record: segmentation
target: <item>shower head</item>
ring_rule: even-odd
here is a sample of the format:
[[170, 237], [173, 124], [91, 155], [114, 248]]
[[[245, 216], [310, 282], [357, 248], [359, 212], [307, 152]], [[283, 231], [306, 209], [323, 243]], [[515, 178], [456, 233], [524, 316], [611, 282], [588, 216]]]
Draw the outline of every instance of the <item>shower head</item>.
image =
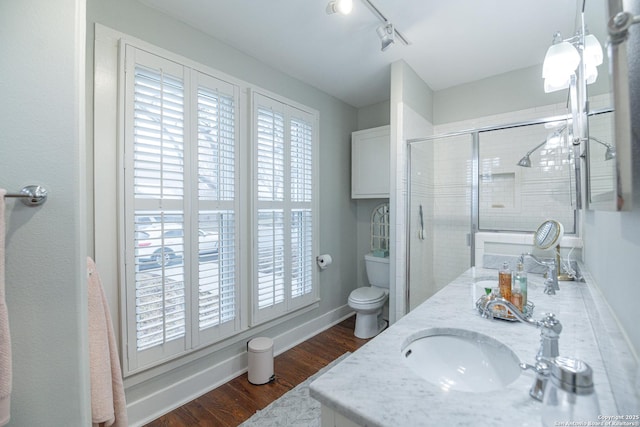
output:
[[518, 161], [517, 165], [523, 167], [529, 167], [530, 169], [531, 165], [530, 154], [528, 153], [522, 158]]
[[530, 155], [538, 149], [543, 146], [548, 142], [555, 137], [561, 137], [563, 132], [566, 130], [567, 126], [563, 126], [555, 131], [550, 136], [535, 147], [527, 152], [523, 158], [518, 161], [517, 165], [523, 167], [531, 167]]
[[615, 158], [615, 150], [612, 146], [608, 146], [605, 152], [605, 160], [611, 160]]
[[615, 158], [616, 156], [615, 147], [610, 144], [603, 141], [595, 137], [591, 136], [589, 136], [589, 140], [593, 140], [606, 147], [605, 156], [605, 161], [611, 160]]
[[544, 141], [526, 153], [525, 156], [518, 161], [517, 165], [522, 167], [526, 167], [530, 168], [531, 166], [531, 162], [530, 155], [535, 151], [547, 143], [547, 140], [544, 140]]

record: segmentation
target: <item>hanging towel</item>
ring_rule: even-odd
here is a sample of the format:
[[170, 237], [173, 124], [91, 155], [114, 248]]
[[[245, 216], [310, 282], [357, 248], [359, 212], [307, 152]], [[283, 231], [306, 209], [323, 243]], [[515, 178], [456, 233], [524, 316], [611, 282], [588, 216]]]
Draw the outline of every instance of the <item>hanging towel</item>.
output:
[[128, 426], [125, 397], [116, 341], [108, 305], [100, 279], [94, 261], [87, 256], [88, 290], [89, 341], [90, 361], [91, 391], [92, 421], [94, 426], [102, 425], [106, 426], [123, 427]]
[[10, 402], [12, 386], [12, 372], [11, 343], [9, 330], [8, 315], [5, 298], [5, 228], [5, 198], [6, 190], [0, 188], [0, 426], [4, 426], [9, 422], [10, 416]]

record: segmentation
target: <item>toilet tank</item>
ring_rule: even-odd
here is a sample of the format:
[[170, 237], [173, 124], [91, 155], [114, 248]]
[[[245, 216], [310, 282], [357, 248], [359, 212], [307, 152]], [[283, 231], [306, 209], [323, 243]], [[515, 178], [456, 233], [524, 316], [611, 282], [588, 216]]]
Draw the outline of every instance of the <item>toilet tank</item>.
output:
[[388, 257], [376, 257], [370, 254], [365, 254], [365, 264], [368, 280], [370, 285], [388, 289], [390, 281], [390, 266]]

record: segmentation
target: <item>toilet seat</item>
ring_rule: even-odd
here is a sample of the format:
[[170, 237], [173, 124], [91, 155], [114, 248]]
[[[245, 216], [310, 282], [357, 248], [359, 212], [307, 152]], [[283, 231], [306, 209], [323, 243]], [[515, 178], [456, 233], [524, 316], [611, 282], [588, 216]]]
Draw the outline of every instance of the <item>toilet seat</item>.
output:
[[377, 305], [381, 303], [386, 299], [387, 295], [383, 289], [375, 287], [369, 286], [367, 287], [361, 287], [354, 290], [350, 293], [349, 300], [349, 304], [366, 305]]

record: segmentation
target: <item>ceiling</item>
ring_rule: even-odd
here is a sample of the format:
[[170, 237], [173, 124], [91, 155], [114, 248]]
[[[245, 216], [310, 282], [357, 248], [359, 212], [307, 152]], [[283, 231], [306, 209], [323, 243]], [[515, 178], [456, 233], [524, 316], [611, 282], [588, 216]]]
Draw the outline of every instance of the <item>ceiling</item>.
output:
[[[565, 39], [575, 32], [584, 0], [370, 0], [411, 43], [406, 47], [396, 38], [396, 44], [383, 53], [375, 28], [381, 23], [362, 0], [354, 0], [354, 11], [348, 16], [325, 13], [328, 0], [139, 0], [144, 4], [156, 8], [273, 67], [359, 108], [390, 99], [390, 64], [402, 59], [435, 91], [515, 70], [541, 64], [554, 32], [560, 31]], [[604, 45], [605, 1], [592, 1], [585, 9], [585, 23]]]

